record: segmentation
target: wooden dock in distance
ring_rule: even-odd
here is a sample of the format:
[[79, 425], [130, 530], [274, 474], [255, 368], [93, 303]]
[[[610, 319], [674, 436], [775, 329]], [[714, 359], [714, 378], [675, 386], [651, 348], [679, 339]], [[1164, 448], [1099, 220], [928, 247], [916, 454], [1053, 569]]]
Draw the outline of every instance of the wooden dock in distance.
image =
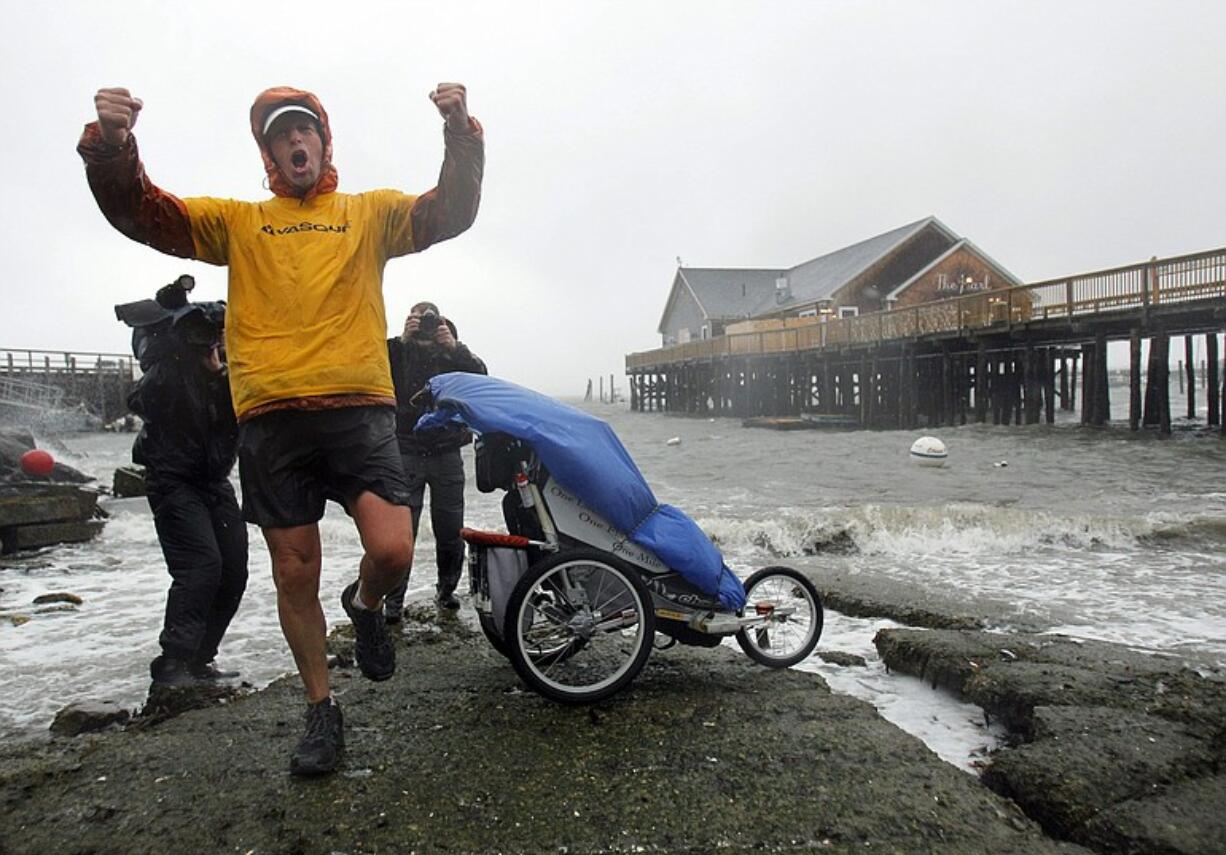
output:
[[[793, 318], [754, 322], [751, 330], [626, 356], [632, 411], [751, 417], [799, 416], [806, 413], [854, 417], [864, 428], [907, 429], [990, 421], [994, 424], [1053, 423], [1056, 409], [1080, 412], [1082, 424], [1102, 425], [1111, 419], [1107, 346], [1112, 341], [1130, 342], [1129, 424], [1134, 429], [1149, 425], [1170, 433], [1169, 359], [1170, 337], [1182, 335], [1189, 355], [1193, 335], [1206, 335], [1208, 424], [1222, 425], [1223, 378], [1219, 370], [1216, 335], [1226, 327], [1226, 248], [985, 292], [847, 318]], [[1197, 386], [1192, 358], [1184, 366], [1190, 390]], [[1142, 341], [1149, 340], [1148, 368], [1141, 371]]]

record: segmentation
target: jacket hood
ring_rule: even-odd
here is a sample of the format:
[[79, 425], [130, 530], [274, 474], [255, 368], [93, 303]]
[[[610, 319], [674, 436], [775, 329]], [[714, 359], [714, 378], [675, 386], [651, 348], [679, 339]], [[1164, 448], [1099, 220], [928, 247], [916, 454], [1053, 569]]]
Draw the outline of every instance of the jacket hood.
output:
[[327, 114], [317, 96], [310, 92], [290, 87], [281, 86], [267, 89], [258, 95], [250, 110], [251, 130], [260, 150], [271, 191], [278, 196], [291, 197], [297, 195], [293, 187], [280, 172], [265, 142], [262, 130], [267, 116], [273, 109], [286, 104], [299, 104], [308, 108], [320, 117], [323, 136], [323, 150], [320, 174], [316, 184], [303, 198], [310, 199], [317, 195], [334, 191], [338, 182], [338, 174], [332, 163], [332, 134]]

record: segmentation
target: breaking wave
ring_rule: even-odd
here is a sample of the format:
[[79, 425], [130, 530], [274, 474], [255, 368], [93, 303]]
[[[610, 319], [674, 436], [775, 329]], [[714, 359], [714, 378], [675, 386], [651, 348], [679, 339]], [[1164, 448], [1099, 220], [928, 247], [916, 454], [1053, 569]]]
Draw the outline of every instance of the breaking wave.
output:
[[929, 507], [866, 505], [851, 508], [787, 509], [769, 519], [700, 518], [699, 524], [722, 550], [731, 554], [763, 554], [776, 558], [831, 554], [908, 555], [939, 554], [955, 556], [1006, 555], [1042, 548], [1080, 551], [1130, 549], [1192, 543], [1221, 545], [1226, 539], [1226, 519], [1215, 515], [1184, 516], [1156, 513], [1143, 517], [1114, 517], [1087, 515], [1060, 515], [1040, 511], [968, 503]]

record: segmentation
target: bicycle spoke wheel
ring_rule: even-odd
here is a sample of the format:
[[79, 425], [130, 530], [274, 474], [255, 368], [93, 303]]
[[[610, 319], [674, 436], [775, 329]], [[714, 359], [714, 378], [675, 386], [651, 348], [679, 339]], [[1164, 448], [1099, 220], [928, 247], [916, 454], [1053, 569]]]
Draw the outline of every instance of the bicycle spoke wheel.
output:
[[588, 703], [608, 697], [625, 687], [635, 678], [649, 656], [654, 636], [654, 618], [649, 595], [636, 572], [608, 554], [593, 550], [570, 550], [541, 561], [519, 581], [509, 600], [504, 633], [510, 658], [520, 676], [538, 693], [562, 703]]
[[768, 567], [754, 573], [745, 583], [747, 598], [744, 614], [748, 616], [760, 615], [763, 623], [743, 628], [736, 634], [737, 642], [747, 655], [761, 664], [771, 667], [789, 667], [808, 657], [816, 646], [822, 630], [824, 616], [820, 596], [812, 582], [799, 572], [787, 567]]

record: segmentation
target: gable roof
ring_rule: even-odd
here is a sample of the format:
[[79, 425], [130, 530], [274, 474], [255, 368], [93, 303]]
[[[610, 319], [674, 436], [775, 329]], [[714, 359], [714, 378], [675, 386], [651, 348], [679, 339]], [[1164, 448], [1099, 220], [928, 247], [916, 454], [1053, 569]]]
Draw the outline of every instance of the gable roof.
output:
[[964, 249], [968, 251], [979, 258], [994, 270], [998, 272], [1013, 286], [1022, 286], [1024, 283], [980, 249], [968, 239], [962, 238], [947, 250], [937, 257], [907, 280], [895, 288], [884, 298], [888, 301], [898, 299], [902, 292], [925, 276], [935, 267], [958, 251]]
[[805, 304], [830, 298], [841, 288], [929, 226], [933, 226], [953, 241], [957, 242], [958, 236], [933, 215], [800, 264], [788, 271], [787, 275], [792, 298], [777, 306], [762, 306], [760, 311], [783, 309], [799, 304]]
[[[775, 269], [700, 268], [678, 267], [658, 328], [661, 333], [680, 289], [689, 292], [707, 319], [744, 319], [829, 299], [841, 288], [928, 228], [933, 228], [956, 244], [960, 237], [934, 216], [929, 216], [789, 268]], [[782, 303], [776, 299], [775, 280], [786, 277], [790, 296]]]
[[706, 319], [741, 319], [750, 317], [753, 310], [766, 299], [773, 299], [775, 280], [787, 272], [781, 269], [742, 269], [678, 267], [674, 283], [657, 331], [663, 332], [666, 319], [675, 302], [676, 292], [680, 289], [688, 290]]

